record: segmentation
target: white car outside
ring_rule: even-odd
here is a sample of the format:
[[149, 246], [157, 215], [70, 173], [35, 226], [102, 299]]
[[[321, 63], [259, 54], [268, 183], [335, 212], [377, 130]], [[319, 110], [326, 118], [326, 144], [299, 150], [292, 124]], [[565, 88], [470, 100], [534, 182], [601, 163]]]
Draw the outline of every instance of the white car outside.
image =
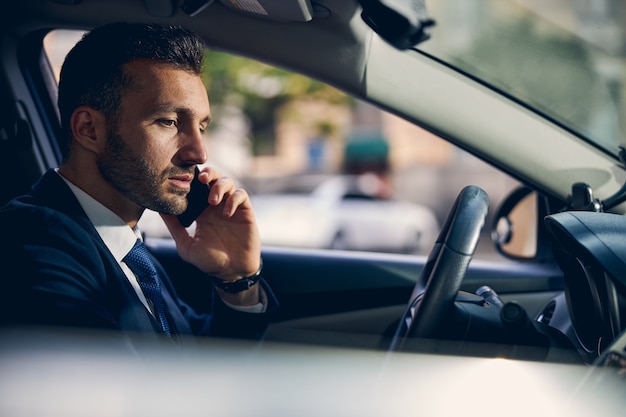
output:
[[439, 231], [439, 223], [433, 211], [425, 206], [406, 201], [400, 201], [381, 196], [378, 191], [385, 187], [383, 181], [373, 175], [331, 177], [314, 186], [316, 179], [305, 176], [293, 179], [293, 183], [282, 192], [263, 193], [255, 194], [251, 197], [260, 230], [262, 242], [267, 245], [277, 246], [351, 250], [372, 250], [389, 252], [425, 254], [429, 251]]

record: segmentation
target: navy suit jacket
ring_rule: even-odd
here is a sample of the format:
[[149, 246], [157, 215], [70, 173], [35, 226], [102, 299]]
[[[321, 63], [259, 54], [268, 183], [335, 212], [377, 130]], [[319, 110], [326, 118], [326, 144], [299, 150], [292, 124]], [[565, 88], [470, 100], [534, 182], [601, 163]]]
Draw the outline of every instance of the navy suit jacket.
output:
[[[49, 170], [34, 186], [29, 194], [15, 199], [0, 210], [0, 254], [3, 266], [1, 287], [3, 294], [0, 304], [0, 324], [12, 326], [34, 325], [39, 326], [64, 326], [120, 330], [128, 334], [159, 334], [162, 328], [140, 301], [121, 268], [107, 248], [70, 189], [54, 170]], [[251, 338], [262, 337], [278, 304], [265, 282], [261, 282], [270, 300], [266, 313], [244, 313], [228, 307], [215, 295], [207, 294], [207, 298], [212, 297], [212, 314], [199, 314], [177, 297], [175, 289], [167, 274], [155, 259], [160, 276], [169, 321], [176, 335], [198, 335]]]

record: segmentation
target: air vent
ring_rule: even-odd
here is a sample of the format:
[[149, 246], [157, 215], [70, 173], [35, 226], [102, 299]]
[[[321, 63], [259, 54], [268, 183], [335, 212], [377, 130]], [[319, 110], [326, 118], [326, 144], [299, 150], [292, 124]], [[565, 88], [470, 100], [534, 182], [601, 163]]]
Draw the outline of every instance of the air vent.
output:
[[544, 324], [548, 325], [552, 319], [556, 308], [556, 302], [554, 300], [547, 304], [547, 305], [539, 315], [537, 318], [537, 321]]

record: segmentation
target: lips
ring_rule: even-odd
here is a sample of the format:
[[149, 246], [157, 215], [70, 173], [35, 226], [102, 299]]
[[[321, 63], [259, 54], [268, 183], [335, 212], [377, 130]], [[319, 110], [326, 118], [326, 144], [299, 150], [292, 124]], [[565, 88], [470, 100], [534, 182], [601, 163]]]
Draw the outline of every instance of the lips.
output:
[[191, 174], [178, 174], [180, 175], [175, 175], [168, 178], [169, 182], [174, 186], [181, 189], [188, 190], [190, 189], [190, 184], [193, 179], [193, 175]]

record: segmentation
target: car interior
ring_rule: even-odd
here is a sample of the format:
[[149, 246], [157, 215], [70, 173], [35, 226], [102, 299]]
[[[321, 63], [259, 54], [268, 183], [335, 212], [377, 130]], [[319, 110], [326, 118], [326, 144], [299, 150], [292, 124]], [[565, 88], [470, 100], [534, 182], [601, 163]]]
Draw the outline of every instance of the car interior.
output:
[[[590, 142], [560, 121], [555, 120], [428, 52], [430, 39], [438, 36], [439, 25], [435, 2], [331, 0], [230, 1], [220, 0], [23, 0], [9, 3], [0, 17], [0, 94], [3, 110], [0, 116], [0, 175], [6, 179], [0, 190], [0, 205], [27, 191], [43, 172], [58, 165], [65, 138], [61, 135], [56, 100], [56, 79], [44, 49], [44, 38], [52, 30], [87, 30], [103, 23], [122, 20], [180, 25], [199, 33], [211, 49], [249, 58], [321, 81], [353, 97], [387, 111], [438, 136], [511, 176], [522, 185], [495, 206], [483, 188], [471, 184], [453, 191], [456, 196], [442, 222], [438, 238], [427, 256], [402, 254], [275, 247], [263, 247], [264, 276], [280, 301], [280, 308], [266, 336], [268, 341], [388, 351], [401, 351], [574, 363], [623, 365], [626, 321], [626, 246], [623, 242], [626, 170], [617, 146], [610, 150]], [[203, 295], [211, 291], [211, 283], [178, 256], [173, 240], [149, 237], [145, 241], [170, 274], [182, 299], [201, 311], [210, 308]], [[478, 244], [491, 236], [505, 263], [472, 259]], [[531, 254], [512, 251], [524, 225], [531, 231]], [[517, 218], [521, 205], [530, 204], [532, 214]]]

